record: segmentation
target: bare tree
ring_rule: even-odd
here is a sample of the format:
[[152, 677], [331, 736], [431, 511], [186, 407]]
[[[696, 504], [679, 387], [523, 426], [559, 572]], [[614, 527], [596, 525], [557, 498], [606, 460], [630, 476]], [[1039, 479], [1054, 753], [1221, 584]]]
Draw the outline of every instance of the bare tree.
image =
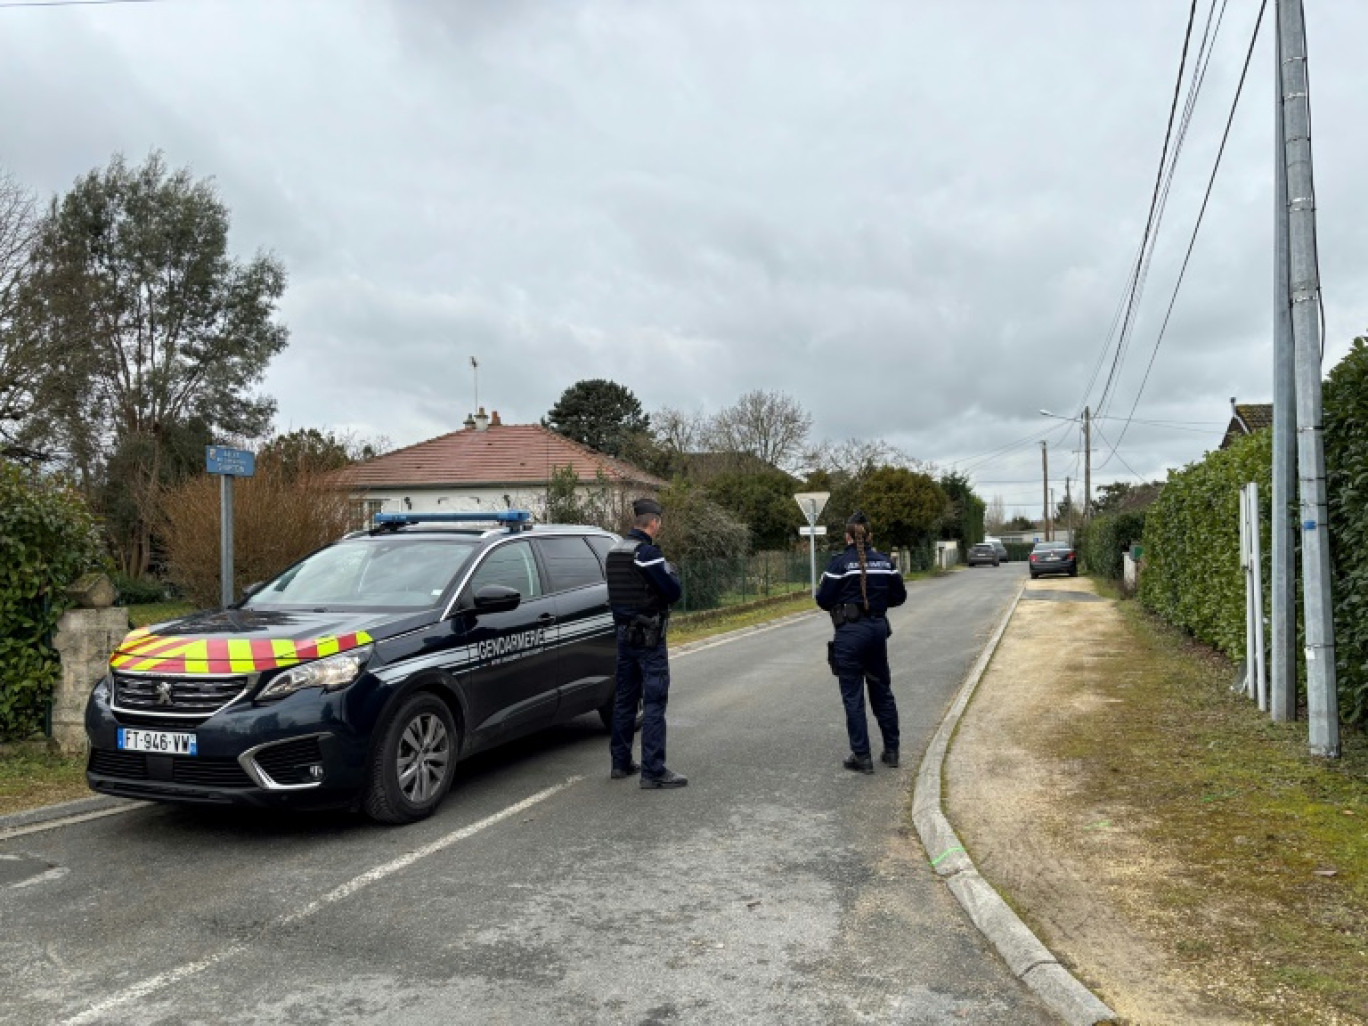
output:
[[988, 501], [985, 513], [985, 527], [988, 533], [995, 535], [1002, 530], [1007, 521], [1007, 517], [1005, 503], [1001, 495], [995, 495]]
[[865, 439], [851, 438], [841, 442], [823, 441], [805, 453], [805, 461], [810, 467], [855, 478], [860, 477], [879, 467], [886, 466], [901, 467], [936, 477], [935, 463], [910, 456], [906, 451], [882, 439]]
[[782, 469], [789, 469], [802, 462], [812, 421], [811, 415], [791, 396], [775, 391], [754, 390], [741, 396], [736, 403], [717, 414], [709, 423], [708, 440], [711, 447], [720, 451], [750, 455], [763, 462]]
[[36, 202], [32, 194], [5, 172], [0, 171], [0, 439], [12, 445], [31, 413], [42, 372], [47, 363], [33, 337], [19, 329], [21, 288], [30, 271], [32, 250], [38, 226]]
[[696, 452], [702, 444], [708, 428], [708, 420], [701, 411], [687, 412], [677, 408], [666, 406], [650, 414], [653, 435], [660, 446], [671, 454], [680, 455]]

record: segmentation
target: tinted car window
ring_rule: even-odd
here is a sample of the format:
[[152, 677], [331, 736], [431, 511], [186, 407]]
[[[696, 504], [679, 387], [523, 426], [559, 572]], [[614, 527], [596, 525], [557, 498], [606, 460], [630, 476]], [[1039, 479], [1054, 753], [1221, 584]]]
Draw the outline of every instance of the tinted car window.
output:
[[487, 585], [499, 585], [515, 589], [525, 598], [537, 597], [542, 594], [539, 575], [530, 546], [524, 542], [514, 542], [499, 546], [488, 553], [476, 570], [471, 583], [472, 593]]
[[601, 563], [606, 563], [606, 556], [608, 552], [612, 547], [614, 543], [613, 539], [602, 535], [591, 535], [586, 538], [588, 543], [598, 557]]
[[474, 549], [474, 542], [468, 539], [390, 538], [342, 542], [314, 553], [266, 585], [243, 604], [249, 608], [295, 605], [365, 608], [434, 606], [454, 577], [465, 567]]
[[548, 572], [550, 591], [557, 592], [600, 583], [604, 580], [603, 571], [598, 558], [583, 537], [539, 539], [537, 543], [540, 549]]

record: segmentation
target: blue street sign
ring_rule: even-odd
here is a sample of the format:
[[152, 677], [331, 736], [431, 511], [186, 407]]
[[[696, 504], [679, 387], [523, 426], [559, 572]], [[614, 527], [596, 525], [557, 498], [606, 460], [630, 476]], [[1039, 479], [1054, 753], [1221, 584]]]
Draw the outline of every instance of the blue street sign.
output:
[[226, 475], [236, 477], [253, 477], [255, 466], [255, 456], [252, 452], [219, 446], [206, 446], [206, 468], [208, 473]]

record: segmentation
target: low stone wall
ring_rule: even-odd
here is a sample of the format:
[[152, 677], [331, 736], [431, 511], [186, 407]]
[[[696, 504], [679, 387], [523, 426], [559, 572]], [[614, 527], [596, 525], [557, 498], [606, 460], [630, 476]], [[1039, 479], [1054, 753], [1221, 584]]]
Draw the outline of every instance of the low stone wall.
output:
[[83, 753], [87, 746], [84, 724], [84, 711], [93, 686], [106, 673], [109, 656], [130, 629], [127, 610], [120, 607], [70, 609], [61, 616], [53, 644], [61, 659], [61, 677], [53, 694], [52, 738], [64, 752]]

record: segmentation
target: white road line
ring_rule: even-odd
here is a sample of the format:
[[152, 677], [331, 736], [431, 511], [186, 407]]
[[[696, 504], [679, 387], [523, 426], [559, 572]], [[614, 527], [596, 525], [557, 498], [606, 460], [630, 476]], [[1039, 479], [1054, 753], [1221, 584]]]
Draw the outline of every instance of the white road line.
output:
[[751, 628], [741, 628], [727, 633], [713, 640], [688, 643], [688, 647], [670, 654], [670, 658], [674, 660], [773, 630], [815, 617], [820, 610], [815, 610], [783, 617]]
[[[261, 931], [298, 922], [384, 878], [541, 802], [582, 780], [583, 776], [575, 776], [538, 792], [500, 811], [357, 876], [295, 912], [277, 918]], [[244, 952], [251, 946], [246, 942], [238, 942], [195, 962], [190, 962], [137, 983], [62, 1021], [63, 1026], [80, 1026], [97, 1022], [112, 1009], [131, 1003]]]
[[0, 832], [0, 843], [13, 838], [78, 824], [84, 822], [121, 814], [147, 807], [147, 802], [134, 802], [129, 804], [56, 819], [11, 829]]

